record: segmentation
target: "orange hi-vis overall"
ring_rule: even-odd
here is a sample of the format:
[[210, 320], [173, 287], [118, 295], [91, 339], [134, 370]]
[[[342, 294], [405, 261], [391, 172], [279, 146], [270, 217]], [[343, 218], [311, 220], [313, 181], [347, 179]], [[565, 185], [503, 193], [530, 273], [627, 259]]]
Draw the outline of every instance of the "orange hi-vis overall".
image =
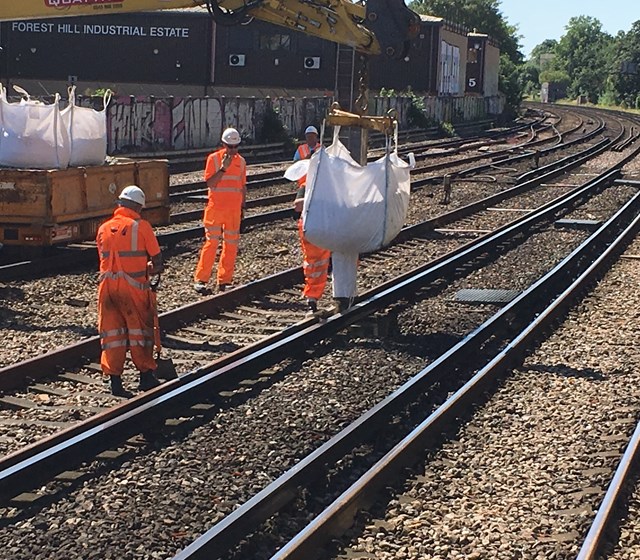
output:
[[[209, 187], [208, 202], [204, 214], [205, 242], [201, 250], [199, 260], [194, 277], [195, 281], [207, 283], [210, 279], [215, 261], [219, 241], [222, 240], [222, 249], [217, 274], [217, 284], [230, 284], [232, 281], [240, 236], [240, 222], [246, 182], [246, 162], [242, 156], [235, 154], [232, 159], [231, 163], [215, 187]], [[221, 167], [225, 153], [225, 148], [208, 155], [204, 178], [206, 183]]]
[[100, 262], [100, 269], [98, 297], [98, 326], [102, 350], [101, 363], [103, 372], [108, 375], [122, 375], [127, 349], [129, 349], [133, 363], [141, 373], [157, 368], [153, 355], [154, 345], [154, 323], [156, 311], [148, 281], [147, 266], [148, 260], [161, 252], [150, 223], [140, 218], [139, 214], [128, 208], [121, 207], [116, 209], [112, 218], [100, 226], [96, 239]]
[[[331, 255], [330, 251], [317, 246], [307, 241], [304, 236], [302, 220], [301, 217], [298, 221], [298, 229], [303, 255], [303, 269], [305, 281], [303, 291], [303, 297], [317, 300], [322, 297], [326, 285], [328, 274], [328, 269]], [[306, 187], [306, 175], [298, 180], [298, 189], [295, 202], [299, 202], [303, 200]], [[312, 153], [307, 143], [298, 146], [297, 153], [300, 159], [308, 159]]]

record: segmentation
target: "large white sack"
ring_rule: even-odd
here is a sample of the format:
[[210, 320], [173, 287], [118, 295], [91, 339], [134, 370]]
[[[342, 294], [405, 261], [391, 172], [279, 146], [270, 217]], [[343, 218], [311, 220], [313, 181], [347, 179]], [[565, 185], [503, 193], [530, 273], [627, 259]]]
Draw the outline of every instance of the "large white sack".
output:
[[107, 128], [106, 109], [111, 97], [111, 92], [107, 91], [103, 99], [103, 110], [97, 111], [92, 108], [77, 106], [75, 100], [75, 85], [69, 91], [69, 106], [62, 111], [62, 116], [67, 126], [69, 135], [71, 151], [70, 158], [70, 166], [102, 165], [107, 157]]
[[8, 103], [6, 91], [0, 84], [0, 165], [12, 167], [41, 169], [66, 168], [70, 160], [70, 146], [67, 128], [62, 119], [59, 106], [60, 98], [57, 93], [53, 104], [46, 104], [39, 101], [31, 100], [27, 93], [20, 88], [14, 88], [27, 97], [18, 103]]
[[345, 253], [362, 253], [376, 250], [390, 243], [397, 235], [403, 226], [409, 204], [410, 190], [410, 167], [394, 153], [388, 153], [382, 158], [363, 167], [353, 160], [345, 146], [338, 139], [339, 127], [335, 127], [333, 144], [328, 149], [322, 148], [311, 156], [307, 178], [307, 186], [302, 217], [305, 237], [312, 243], [329, 250]]
[[298, 161], [287, 168], [284, 174], [284, 178], [291, 181], [297, 181], [303, 177], [307, 174], [310, 163], [308, 159]]

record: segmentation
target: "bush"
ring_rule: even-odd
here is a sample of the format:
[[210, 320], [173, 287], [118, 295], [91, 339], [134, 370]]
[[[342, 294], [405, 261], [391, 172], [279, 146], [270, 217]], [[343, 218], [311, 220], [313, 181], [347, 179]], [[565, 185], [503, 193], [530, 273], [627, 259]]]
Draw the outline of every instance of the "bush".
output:
[[287, 130], [281, 120], [277, 111], [271, 107], [269, 107], [264, 114], [261, 128], [258, 136], [263, 143], [282, 142], [289, 147], [294, 144]]

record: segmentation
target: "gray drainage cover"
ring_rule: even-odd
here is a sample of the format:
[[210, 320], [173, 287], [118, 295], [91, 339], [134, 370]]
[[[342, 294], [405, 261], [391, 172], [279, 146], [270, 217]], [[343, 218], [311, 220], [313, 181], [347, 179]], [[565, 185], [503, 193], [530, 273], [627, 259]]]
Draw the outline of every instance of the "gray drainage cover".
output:
[[555, 227], [562, 228], [578, 229], [590, 231], [595, 231], [603, 223], [599, 220], [577, 219], [561, 219], [556, 221], [555, 222]]
[[516, 290], [494, 289], [463, 289], [456, 293], [455, 300], [457, 301], [466, 303], [485, 304], [506, 304], [512, 301], [520, 292]]

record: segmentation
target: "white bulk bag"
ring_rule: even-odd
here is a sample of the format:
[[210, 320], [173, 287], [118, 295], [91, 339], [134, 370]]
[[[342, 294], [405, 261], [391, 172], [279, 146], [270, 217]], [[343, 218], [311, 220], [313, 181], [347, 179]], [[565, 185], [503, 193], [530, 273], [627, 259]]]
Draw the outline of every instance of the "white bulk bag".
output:
[[27, 97], [18, 103], [8, 103], [6, 91], [0, 84], [0, 165], [12, 167], [41, 169], [66, 168], [70, 160], [70, 147], [67, 127], [62, 120], [59, 105], [60, 97], [57, 93], [53, 104], [47, 104], [31, 99], [25, 90], [14, 86], [15, 90]]
[[305, 237], [312, 243], [329, 250], [344, 253], [361, 253], [374, 251], [390, 243], [401, 230], [408, 210], [410, 191], [410, 166], [397, 156], [397, 130], [395, 137], [395, 150], [391, 152], [390, 141], [387, 141], [387, 152], [385, 156], [363, 167], [353, 160], [346, 148], [338, 139], [339, 127], [335, 127], [333, 143], [329, 148], [316, 151], [311, 158], [307, 175], [307, 184], [302, 217]]
[[67, 125], [71, 147], [70, 166], [103, 165], [107, 155], [107, 129], [106, 110], [112, 94], [108, 89], [103, 98], [103, 109], [98, 111], [88, 107], [77, 106], [75, 100], [75, 85], [69, 91], [69, 106], [62, 111], [63, 119]]

